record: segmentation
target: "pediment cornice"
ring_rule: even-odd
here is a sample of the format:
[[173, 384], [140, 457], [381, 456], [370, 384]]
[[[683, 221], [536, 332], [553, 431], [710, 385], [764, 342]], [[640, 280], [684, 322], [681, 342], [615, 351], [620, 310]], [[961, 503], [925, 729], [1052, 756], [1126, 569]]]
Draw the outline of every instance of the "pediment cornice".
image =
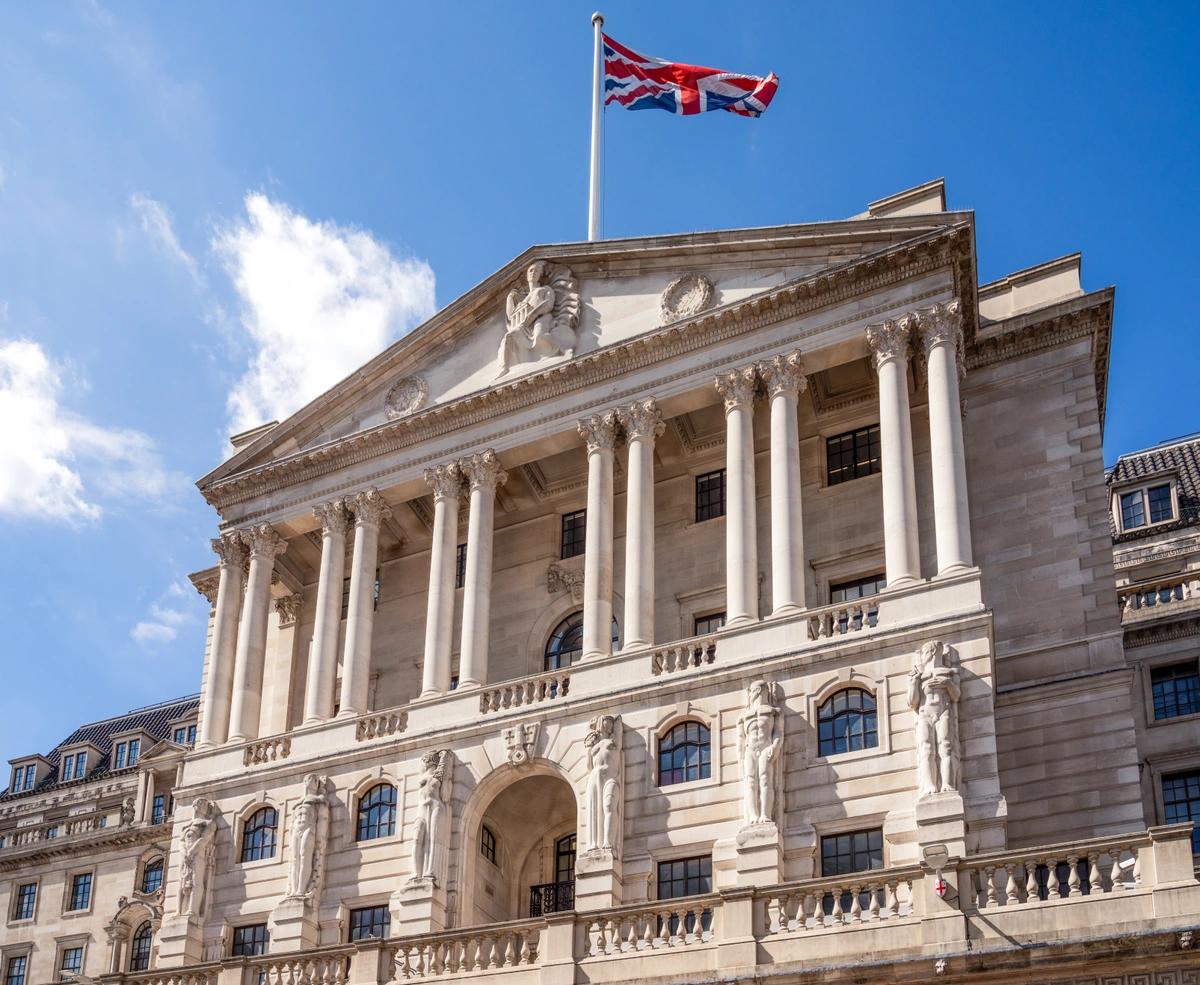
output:
[[220, 511], [261, 495], [410, 447], [464, 427], [469, 427], [575, 391], [820, 308], [835, 305], [946, 266], [952, 268], [956, 293], [964, 300], [964, 329], [969, 340], [974, 336], [976, 320], [973, 237], [969, 221], [962, 221], [857, 259], [825, 269], [776, 288], [666, 325], [646, 334], [406, 417], [370, 428], [215, 481], [201, 481], [200, 488], [207, 501]]

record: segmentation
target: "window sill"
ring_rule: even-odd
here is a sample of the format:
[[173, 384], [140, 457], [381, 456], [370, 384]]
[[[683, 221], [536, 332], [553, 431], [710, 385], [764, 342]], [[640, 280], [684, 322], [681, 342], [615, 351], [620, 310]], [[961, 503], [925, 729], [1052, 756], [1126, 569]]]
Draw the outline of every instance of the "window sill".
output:
[[[1155, 727], [1168, 726], [1180, 723], [1194, 723], [1200, 720], [1200, 712], [1190, 713], [1192, 714], [1178, 715], [1173, 717], [1161, 718], [1150, 717], [1147, 724], [1148, 727]], [[1151, 709], [1151, 716], [1154, 714]]]
[[669, 796], [676, 793], [682, 793], [694, 790], [703, 789], [718, 785], [720, 781], [714, 774], [706, 778], [678, 783], [663, 785], [656, 783], [652, 789], [665, 796]]
[[888, 755], [891, 751], [886, 749], [881, 744], [867, 748], [841, 753], [823, 754], [817, 754], [808, 762], [807, 766], [834, 765], [840, 763], [860, 760], [878, 756]]
[[817, 495], [836, 495], [837, 491], [851, 487], [856, 487], [856, 483], [874, 481], [878, 483], [882, 481], [882, 472], [877, 472], [870, 475], [850, 479], [831, 485], [824, 480], [817, 486]]
[[251, 869], [262, 868], [271, 865], [280, 863], [283, 860], [281, 854], [254, 860], [240, 861], [237, 864], [239, 869]]

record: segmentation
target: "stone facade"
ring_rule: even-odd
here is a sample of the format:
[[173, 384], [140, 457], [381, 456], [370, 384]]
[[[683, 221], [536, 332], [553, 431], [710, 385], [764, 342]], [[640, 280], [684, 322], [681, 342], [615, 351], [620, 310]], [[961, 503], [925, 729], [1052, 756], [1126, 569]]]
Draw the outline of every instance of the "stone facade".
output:
[[[533, 248], [287, 421], [252, 433], [199, 487], [221, 517], [215, 565], [192, 578], [212, 604], [195, 749], [181, 750], [167, 872], [146, 971], [131, 968], [129, 948], [87, 958], [86, 974], [131, 985], [380, 984], [420, 977], [539, 983], [750, 980], [772, 973], [798, 981], [1196, 981], [1193, 932], [1200, 916], [1189, 823], [1169, 823], [1152, 770], [1181, 774], [1198, 758], [1194, 720], [1153, 727], [1153, 667], [1196, 651], [1161, 626], [1153, 639], [1130, 636], [1142, 608], [1117, 605], [1125, 532], [1111, 526], [1127, 483], [1120, 466], [1106, 482], [1101, 447], [1113, 291], [1082, 291], [1077, 256], [977, 285], [973, 214], [946, 210], [940, 181], [873, 204], [845, 222]], [[39, 982], [52, 976], [50, 937], [8, 933], [3, 954], [24, 947]], [[1166, 548], [1137, 562], [1175, 579], [1181, 562]], [[1186, 538], [1185, 527], [1159, 523], [1154, 538]]]

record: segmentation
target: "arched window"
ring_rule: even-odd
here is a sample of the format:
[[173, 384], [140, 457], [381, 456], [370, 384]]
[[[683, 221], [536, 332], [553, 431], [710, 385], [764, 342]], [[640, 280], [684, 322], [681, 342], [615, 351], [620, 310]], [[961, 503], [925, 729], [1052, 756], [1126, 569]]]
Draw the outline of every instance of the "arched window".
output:
[[396, 790], [391, 784], [381, 783], [371, 788], [358, 801], [356, 840], [360, 842], [393, 835], [395, 831], [396, 817]]
[[164, 860], [160, 857], [148, 861], [143, 868], [141, 884], [141, 892], [147, 894], [155, 893], [162, 885], [164, 872]]
[[[546, 645], [544, 659], [544, 670], [550, 670], [566, 668], [576, 662], [582, 654], [583, 612], [576, 612], [563, 620], [555, 629]], [[619, 626], [614, 616], [612, 627], [612, 646], [615, 651], [619, 645]]]
[[497, 864], [496, 838], [494, 833], [490, 827], [483, 825], [481, 829], [480, 851], [483, 856], [493, 864]]
[[145, 921], [136, 930], [131, 940], [129, 967], [130, 971], [143, 971], [149, 969], [153, 937], [153, 929], [150, 921]]
[[819, 754], [824, 756], [878, 747], [877, 712], [875, 698], [868, 692], [858, 688], [849, 688], [838, 691], [821, 705], [818, 713], [819, 737]]
[[241, 863], [271, 858], [275, 855], [277, 827], [277, 811], [269, 806], [258, 809], [246, 822], [243, 829]]
[[659, 740], [659, 785], [663, 786], [709, 778], [711, 774], [711, 755], [710, 730], [704, 724], [694, 721], [685, 721], [676, 725]]

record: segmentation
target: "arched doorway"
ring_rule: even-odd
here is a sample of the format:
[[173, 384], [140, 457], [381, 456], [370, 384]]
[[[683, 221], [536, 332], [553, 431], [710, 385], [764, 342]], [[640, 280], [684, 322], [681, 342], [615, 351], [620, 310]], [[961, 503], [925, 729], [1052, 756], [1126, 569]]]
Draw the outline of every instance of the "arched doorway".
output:
[[545, 768], [533, 773], [504, 770], [512, 780], [490, 798], [480, 811], [473, 811], [463, 835], [469, 859], [464, 866], [464, 891], [461, 896], [461, 924], [466, 925], [508, 921], [573, 908], [577, 818], [575, 793], [565, 779]]

